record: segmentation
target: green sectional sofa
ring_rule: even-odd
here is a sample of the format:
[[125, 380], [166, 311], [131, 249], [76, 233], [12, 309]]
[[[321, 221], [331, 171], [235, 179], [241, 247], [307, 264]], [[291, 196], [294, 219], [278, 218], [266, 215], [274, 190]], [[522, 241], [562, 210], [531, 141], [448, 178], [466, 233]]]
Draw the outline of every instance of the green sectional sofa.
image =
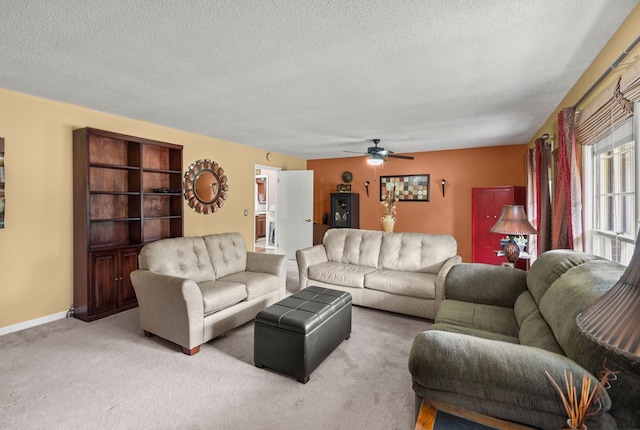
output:
[[563, 369], [570, 370], [579, 380], [585, 372], [595, 383], [603, 368], [603, 360], [607, 357], [607, 368], [620, 372], [609, 390], [604, 391], [601, 408], [587, 423], [588, 429], [625, 429], [640, 428], [640, 363], [631, 361], [614, 353], [595, 343], [582, 334], [576, 323], [576, 316], [616, 283], [626, 267], [585, 253], [562, 250], [545, 252], [536, 260], [528, 272], [496, 266], [464, 263], [452, 267], [445, 280], [444, 297], [431, 328], [415, 337], [409, 359], [409, 368], [418, 405], [424, 397], [439, 400], [484, 414], [543, 429], [560, 429], [566, 424], [566, 416], [559, 396], [545, 375], [546, 370], [563, 387]]

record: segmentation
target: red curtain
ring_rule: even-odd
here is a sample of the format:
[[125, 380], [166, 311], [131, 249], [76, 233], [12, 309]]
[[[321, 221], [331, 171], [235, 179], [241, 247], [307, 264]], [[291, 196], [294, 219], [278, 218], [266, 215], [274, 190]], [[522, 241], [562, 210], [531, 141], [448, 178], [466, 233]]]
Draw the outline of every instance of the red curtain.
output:
[[546, 143], [544, 139], [538, 138], [535, 143], [535, 179], [536, 205], [536, 223], [534, 225], [538, 231], [537, 238], [537, 253], [539, 255], [552, 248], [551, 233], [551, 207], [550, 178], [549, 174], [551, 155], [551, 145]]
[[[537, 229], [537, 191], [536, 182], [535, 159], [535, 149], [528, 149], [526, 156], [527, 178], [527, 204], [526, 211], [529, 222]], [[527, 251], [530, 256], [530, 262], [532, 263], [537, 257], [537, 235], [530, 235], [528, 238]]]
[[578, 159], [575, 129], [575, 108], [564, 108], [558, 115], [558, 140], [557, 177], [554, 197], [554, 207], [552, 227], [552, 248], [557, 249], [570, 249], [583, 251], [582, 228], [581, 183], [578, 168]]

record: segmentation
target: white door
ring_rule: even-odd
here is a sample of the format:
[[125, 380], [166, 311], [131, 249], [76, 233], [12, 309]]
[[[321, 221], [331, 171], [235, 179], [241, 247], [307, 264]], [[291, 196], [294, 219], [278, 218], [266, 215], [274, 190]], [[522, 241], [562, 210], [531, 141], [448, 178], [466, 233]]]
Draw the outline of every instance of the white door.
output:
[[276, 192], [277, 203], [276, 226], [276, 254], [283, 254], [289, 259], [295, 259], [296, 250], [312, 246], [313, 242], [313, 171], [303, 170], [305, 171], [279, 171]]

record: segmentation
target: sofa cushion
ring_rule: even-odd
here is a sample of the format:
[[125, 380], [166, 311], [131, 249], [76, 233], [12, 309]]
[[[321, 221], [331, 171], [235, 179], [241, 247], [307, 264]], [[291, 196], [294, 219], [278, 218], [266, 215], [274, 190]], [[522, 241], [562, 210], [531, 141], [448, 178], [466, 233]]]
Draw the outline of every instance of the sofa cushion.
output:
[[365, 275], [364, 280], [364, 287], [370, 289], [377, 290], [399, 295], [429, 299], [435, 299], [435, 281], [437, 275], [428, 273], [411, 272], [407, 272], [391, 270], [376, 270]]
[[215, 272], [210, 260], [205, 243], [201, 237], [181, 237], [177, 238], [169, 238], [146, 244], [142, 249], [139, 255], [139, 268], [167, 275], [191, 279], [198, 283], [205, 281], [212, 281], [216, 279]]
[[239, 283], [220, 281], [206, 281], [198, 284], [202, 294], [204, 309], [204, 316], [208, 315], [238, 303], [246, 299], [247, 295], [245, 285]]
[[216, 278], [220, 278], [234, 273], [246, 271], [247, 249], [243, 238], [239, 233], [224, 233], [207, 235], [203, 237], [210, 261], [215, 270]]
[[557, 342], [550, 328], [540, 313], [538, 307], [529, 291], [525, 291], [517, 298], [514, 308], [514, 313], [520, 328], [518, 336], [520, 343], [524, 345], [533, 346], [564, 355], [564, 352]]
[[366, 266], [372, 268], [377, 268], [379, 257], [383, 232], [377, 231], [353, 229], [331, 229], [326, 232], [323, 242], [326, 252], [328, 261], [362, 266]]
[[583, 335], [576, 323], [577, 315], [596, 300], [613, 286], [624, 272], [625, 266], [606, 260], [592, 260], [570, 270], [552, 284], [540, 302], [540, 312], [550, 327], [559, 344], [565, 352], [568, 357], [574, 360], [591, 372], [596, 375], [601, 369], [602, 361], [601, 347], [594, 348], [595, 344]]
[[249, 300], [259, 297], [270, 292], [278, 290], [280, 283], [278, 276], [266, 273], [252, 272], [246, 272], [246, 271], [229, 275], [219, 279], [221, 281], [225, 281], [239, 283], [245, 285], [247, 294], [246, 299]]
[[364, 278], [366, 274], [374, 271], [375, 269], [371, 267], [329, 261], [329, 262], [320, 263], [309, 267], [309, 279], [324, 282], [330, 284], [359, 288], [364, 288]]
[[588, 261], [601, 258], [593, 255], [569, 250], [552, 250], [544, 253], [538, 257], [528, 272], [526, 282], [528, 288], [536, 302], [539, 304], [541, 299], [554, 282], [570, 269]]
[[[518, 338], [518, 325], [512, 309], [496, 306], [473, 303], [447, 299], [442, 302], [435, 319], [435, 323], [451, 324], [451, 325], [495, 334], [505, 336], [516, 339]], [[488, 335], [482, 337], [493, 338]]]
[[438, 273], [447, 259], [456, 255], [457, 249], [457, 242], [452, 236], [445, 234], [401, 233], [383, 233], [378, 268], [403, 271]]

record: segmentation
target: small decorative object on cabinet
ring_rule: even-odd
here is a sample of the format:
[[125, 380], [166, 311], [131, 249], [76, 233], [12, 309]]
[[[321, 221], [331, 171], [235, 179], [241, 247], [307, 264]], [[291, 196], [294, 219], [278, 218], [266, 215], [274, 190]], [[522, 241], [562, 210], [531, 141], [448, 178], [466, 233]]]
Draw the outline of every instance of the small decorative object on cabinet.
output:
[[182, 146], [90, 128], [84, 128], [73, 131], [74, 229], [74, 315], [79, 319], [90, 321], [137, 306], [137, 302], [129, 276], [130, 272], [137, 268], [137, 254], [142, 244], [168, 237], [178, 237], [183, 235], [182, 166]]
[[[496, 265], [500, 265], [505, 261], [503, 256], [498, 256], [495, 251], [500, 250], [500, 240], [502, 235], [490, 232], [500, 217], [504, 206], [513, 204], [522, 205], [526, 204], [526, 187], [518, 186], [498, 186], [500, 187], [472, 188], [472, 262], [477, 263], [484, 263]], [[526, 269], [528, 264], [527, 260], [519, 259], [515, 267]]]
[[331, 213], [330, 220], [332, 228], [359, 228], [359, 193], [331, 193]]
[[5, 178], [4, 155], [5, 151], [4, 146], [4, 138], [0, 138], [0, 228], [4, 228], [5, 222], [4, 224], [5, 204]]

